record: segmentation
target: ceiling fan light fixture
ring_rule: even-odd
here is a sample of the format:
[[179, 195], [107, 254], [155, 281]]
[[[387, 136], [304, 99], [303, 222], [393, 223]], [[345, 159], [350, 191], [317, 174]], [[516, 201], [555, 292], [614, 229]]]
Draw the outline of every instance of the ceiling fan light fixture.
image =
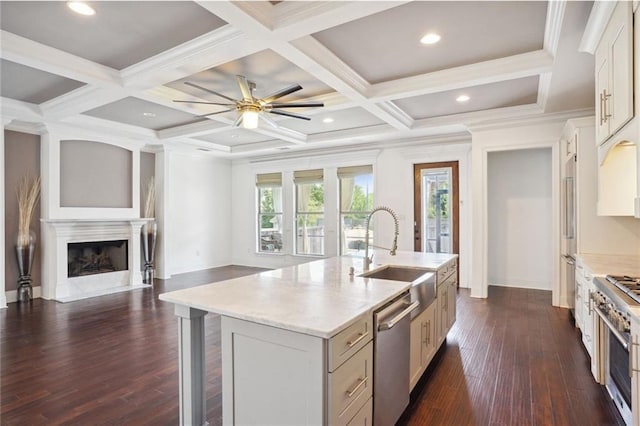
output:
[[259, 112], [254, 110], [249, 109], [242, 112], [242, 124], [243, 128], [248, 129], [254, 129], [258, 128]]
[[76, 13], [86, 16], [91, 16], [96, 14], [95, 10], [88, 4], [84, 2], [80, 1], [67, 1], [67, 5], [70, 9]]

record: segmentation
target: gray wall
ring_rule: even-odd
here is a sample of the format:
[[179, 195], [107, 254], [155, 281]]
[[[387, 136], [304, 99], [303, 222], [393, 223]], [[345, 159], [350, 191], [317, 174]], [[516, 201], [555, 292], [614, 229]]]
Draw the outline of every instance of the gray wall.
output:
[[[40, 176], [40, 136], [10, 131], [5, 131], [5, 186], [4, 190], [5, 208], [5, 291], [16, 290], [18, 275], [15, 254], [15, 241], [18, 225], [18, 212], [16, 190], [19, 180], [24, 176]], [[36, 287], [41, 285], [41, 245], [40, 222], [40, 203], [38, 202], [32, 218], [31, 228], [36, 234], [36, 252], [32, 272], [32, 286]]]
[[60, 207], [80, 207], [131, 208], [133, 204], [132, 195], [132, 171], [133, 153], [129, 150], [112, 145], [96, 142], [76, 140], [62, 140], [60, 146], [60, 160], [61, 164], [60, 177]]
[[140, 216], [144, 218], [144, 211], [146, 196], [147, 185], [151, 177], [155, 176], [155, 153], [141, 152], [140, 155]]

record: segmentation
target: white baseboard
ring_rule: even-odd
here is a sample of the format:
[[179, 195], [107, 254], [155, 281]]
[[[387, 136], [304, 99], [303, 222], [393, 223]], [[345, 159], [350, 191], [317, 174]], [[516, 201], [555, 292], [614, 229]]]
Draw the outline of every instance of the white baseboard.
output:
[[[12, 303], [17, 302], [18, 299], [17, 294], [17, 290], [10, 290], [12, 291], [7, 291], [5, 292], [6, 302], [8, 303]], [[33, 287], [33, 298], [41, 298], [41, 288], [42, 287], [38, 286], [37, 287]]]

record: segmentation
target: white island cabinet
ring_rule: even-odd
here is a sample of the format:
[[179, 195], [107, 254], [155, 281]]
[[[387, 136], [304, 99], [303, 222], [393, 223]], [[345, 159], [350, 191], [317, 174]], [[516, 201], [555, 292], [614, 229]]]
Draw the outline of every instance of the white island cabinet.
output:
[[[180, 358], [180, 422], [184, 425], [206, 425], [204, 353], [204, 315], [209, 312], [221, 314], [223, 419], [225, 425], [245, 424], [312, 425], [371, 425], [375, 397], [372, 391], [375, 378], [373, 374], [374, 352], [373, 313], [393, 299], [408, 292], [411, 283], [358, 277], [362, 270], [362, 258], [337, 257], [159, 295], [161, 300], [174, 303], [179, 324]], [[377, 252], [375, 258], [378, 265], [389, 264], [436, 269], [456, 257], [399, 251], [393, 258]]]

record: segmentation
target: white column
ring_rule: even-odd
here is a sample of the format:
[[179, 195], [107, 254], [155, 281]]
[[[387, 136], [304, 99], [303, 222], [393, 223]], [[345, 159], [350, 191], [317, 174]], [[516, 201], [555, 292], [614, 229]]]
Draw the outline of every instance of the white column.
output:
[[155, 172], [156, 202], [155, 217], [158, 228], [158, 236], [155, 259], [156, 278], [167, 279], [171, 277], [170, 267], [167, 263], [167, 250], [170, 242], [169, 195], [170, 153], [165, 146], [162, 151], [157, 152], [155, 156]]
[[2, 131], [0, 137], [0, 187], [2, 190], [0, 198], [0, 308], [6, 308], [5, 279], [5, 191], [5, 180], [4, 133], [4, 128], [11, 120], [2, 120]]
[[206, 373], [204, 341], [204, 317], [208, 312], [183, 306], [175, 305], [175, 314], [178, 318], [179, 328], [179, 398], [180, 426], [187, 426], [207, 425], [206, 416]]

